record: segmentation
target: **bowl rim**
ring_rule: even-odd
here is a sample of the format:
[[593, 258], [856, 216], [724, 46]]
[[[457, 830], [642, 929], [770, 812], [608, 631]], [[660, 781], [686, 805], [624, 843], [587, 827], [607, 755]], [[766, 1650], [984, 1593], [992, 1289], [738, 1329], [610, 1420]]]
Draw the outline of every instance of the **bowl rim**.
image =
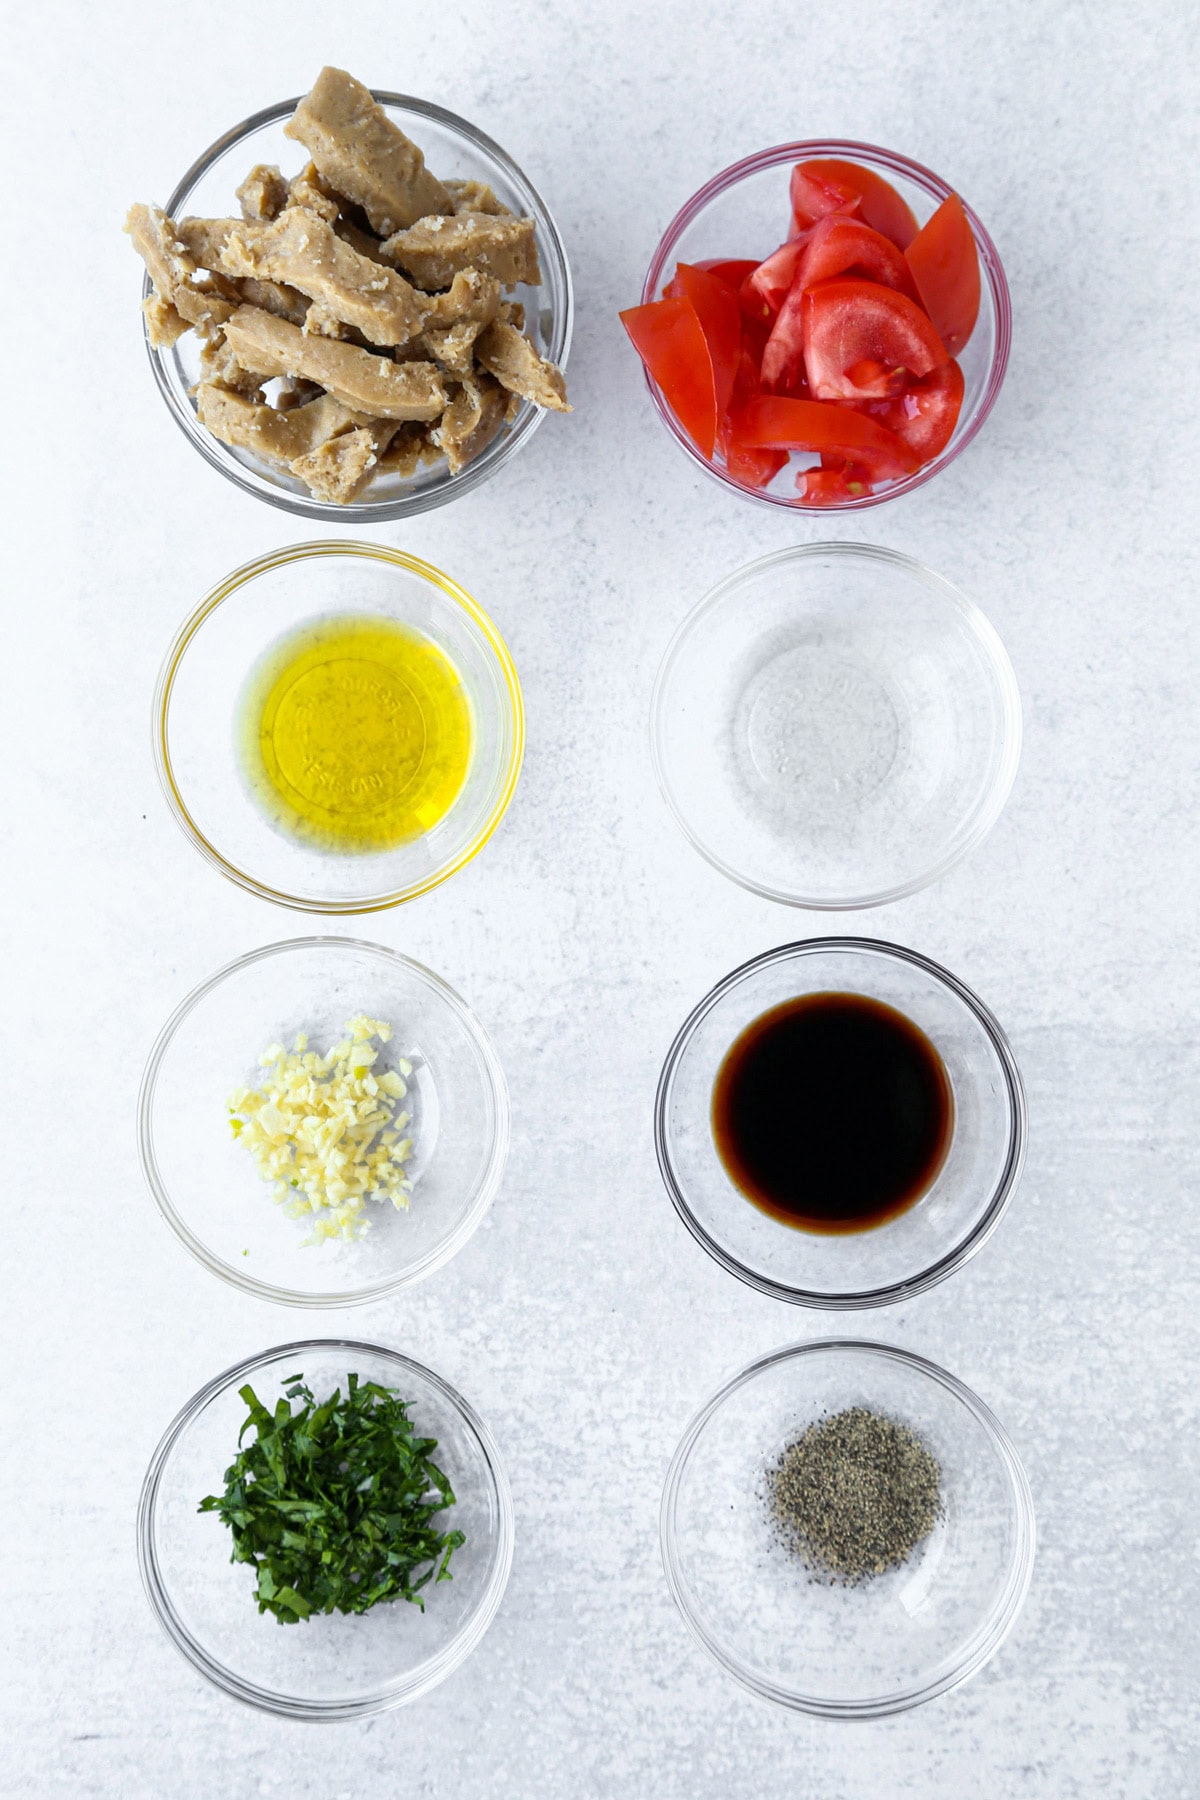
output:
[[[691, 1637], [732, 1677], [754, 1694], [797, 1711], [833, 1719], [877, 1719], [910, 1709], [964, 1684], [991, 1659], [1013, 1628], [1031, 1584], [1036, 1551], [1036, 1514], [1029, 1480], [1011, 1438], [994, 1413], [966, 1383], [935, 1362], [915, 1352], [873, 1339], [824, 1337], [786, 1345], [750, 1361], [728, 1379], [692, 1416], [673, 1454], [664, 1483], [659, 1516], [660, 1551], [669, 1592]], [[884, 1696], [848, 1701], [788, 1689], [751, 1670], [726, 1651], [693, 1611], [677, 1553], [676, 1514], [681, 1485], [693, 1451], [710, 1419], [733, 1394], [779, 1364], [829, 1351], [839, 1355], [875, 1357], [902, 1365], [938, 1384], [964, 1405], [981, 1427], [1008, 1477], [1015, 1521], [1014, 1552], [1003, 1591], [985, 1627], [968, 1646], [959, 1662], [937, 1679]]]
[[[246, 493], [281, 510], [310, 519], [359, 525], [414, 517], [478, 487], [527, 443], [542, 422], [543, 411], [526, 400], [511, 428], [460, 473], [426, 489], [380, 501], [360, 500], [340, 505], [274, 488], [236, 460], [227, 446], [200, 426], [185, 394], [171, 376], [167, 356], [151, 344], [147, 325], [143, 320], [143, 339], [155, 382], [177, 426], [206, 462]], [[574, 316], [573, 282], [561, 232], [541, 195], [511, 156], [486, 133], [451, 111], [426, 100], [383, 89], [369, 89], [375, 102], [422, 116], [463, 138], [467, 143], [495, 160], [516, 187], [525, 189], [535, 205], [540, 250], [545, 249], [562, 290], [561, 329], [550, 348], [554, 361], [565, 370], [572, 340]], [[262, 108], [226, 131], [198, 156], [172, 190], [164, 210], [173, 219], [196, 185], [220, 157], [259, 130], [291, 116], [305, 96], [299, 95]], [[153, 285], [147, 272], [142, 279], [142, 302], [153, 294]]]
[[[674, 630], [660, 662], [652, 691], [649, 716], [651, 761], [660, 793], [677, 826], [698, 853], [724, 876], [751, 892], [778, 903], [816, 912], [864, 910], [905, 898], [936, 882], [978, 848], [997, 822], [1009, 798], [1019, 766], [1023, 733], [1021, 696], [1010, 657], [996, 629], [977, 603], [947, 578], [906, 553], [878, 545], [840, 540], [824, 540], [781, 548], [737, 567], [697, 601]], [[814, 558], [843, 558], [881, 564], [906, 575], [958, 614], [978, 643], [994, 682], [1002, 713], [1002, 752], [972, 824], [927, 869], [884, 889], [842, 897], [801, 895], [745, 875], [704, 843], [692, 829], [674, 795], [664, 764], [663, 743], [667, 734], [666, 705], [667, 688], [682, 649], [730, 594], [765, 570]]]
[[[392, 948], [369, 941], [342, 936], [314, 935], [274, 942], [247, 952], [220, 967], [188, 992], [171, 1013], [156, 1036], [144, 1068], [137, 1103], [137, 1143], [143, 1177], [163, 1219], [196, 1260], [209, 1271], [239, 1290], [270, 1302], [313, 1310], [369, 1304], [413, 1285], [444, 1266], [466, 1245], [490, 1210], [502, 1179], [510, 1144], [511, 1108], [506, 1078], [493, 1042], [469, 1005], [448, 982], [420, 962]], [[398, 1274], [351, 1289], [306, 1293], [264, 1281], [224, 1260], [204, 1242], [177, 1211], [158, 1162], [154, 1136], [154, 1109], [159, 1075], [178, 1028], [205, 999], [227, 979], [270, 958], [300, 951], [332, 949], [368, 954], [400, 966], [436, 994], [463, 1025], [480, 1058], [493, 1112], [492, 1142], [485, 1171], [469, 1207], [452, 1232], [415, 1263]]]
[[[215, 585], [179, 627], [161, 664], [152, 702], [152, 735], [155, 769], [170, 811], [189, 842], [227, 878], [246, 891], [290, 909], [311, 914], [349, 916], [386, 910], [429, 892], [463, 868], [482, 849], [501, 823], [515, 790], [523, 762], [525, 743], [525, 713], [520, 683], [507, 645], [489, 616], [463, 587], [433, 564], [400, 549], [353, 539], [320, 539], [278, 548], [241, 565]], [[323, 557], [360, 557], [389, 564], [425, 580], [466, 613], [485, 640], [498, 668], [508, 701], [512, 739], [507, 768], [495, 803], [469, 843], [451, 860], [421, 880], [385, 894], [361, 899], [301, 898], [272, 887], [226, 859], [197, 826], [175, 781], [169, 749], [169, 710], [177, 672], [190, 645], [213, 611], [258, 577], [286, 564]]]
[[[143, 1590], [159, 1624], [179, 1652], [205, 1678], [237, 1700], [276, 1715], [316, 1722], [331, 1722], [370, 1715], [408, 1703], [439, 1684], [466, 1660], [487, 1632], [501, 1604], [512, 1567], [516, 1518], [509, 1484], [494, 1434], [475, 1410], [450, 1383], [417, 1360], [387, 1346], [347, 1337], [306, 1339], [276, 1346], [245, 1358], [208, 1380], [177, 1413], [155, 1448], [140, 1490], [137, 1514], [137, 1556]], [[491, 1478], [498, 1508], [497, 1557], [482, 1600], [463, 1630], [423, 1669], [419, 1679], [408, 1678], [359, 1698], [327, 1702], [301, 1700], [242, 1679], [205, 1649], [183, 1623], [172, 1602], [160, 1566], [155, 1544], [156, 1506], [163, 1476], [169, 1457], [189, 1427], [215, 1396], [274, 1361], [304, 1357], [315, 1351], [380, 1356], [431, 1384], [466, 1424], [478, 1442]]]
[[[967, 985], [933, 959], [889, 941], [857, 936], [828, 936], [790, 942], [754, 956], [730, 971], [693, 1007], [675, 1035], [661, 1069], [654, 1104], [654, 1144], [660, 1174], [671, 1203], [691, 1235], [722, 1268], [757, 1291], [790, 1304], [826, 1311], [868, 1310], [907, 1300], [942, 1282], [975, 1256], [996, 1230], [1011, 1201], [1026, 1159], [1028, 1115], [1024, 1084], [1008, 1039], [991, 1011]], [[968, 1008], [984, 1031], [1002, 1071], [1009, 1108], [1008, 1144], [1004, 1163], [987, 1207], [963, 1237], [921, 1271], [875, 1288], [833, 1293], [788, 1285], [743, 1263], [715, 1239], [697, 1219], [674, 1169], [667, 1116], [675, 1074], [698, 1026], [728, 993], [765, 967], [829, 951], [894, 959], [921, 970], [947, 989]]]
[[[648, 371], [642, 371], [657, 413], [677, 443], [710, 478], [746, 499], [804, 515], [842, 515], [886, 503], [916, 489], [957, 458], [978, 433], [993, 408], [1003, 382], [1011, 350], [1012, 328], [1011, 295], [997, 247], [973, 208], [959, 195], [979, 251], [981, 274], [991, 293], [996, 323], [996, 344], [976, 412], [961, 433], [957, 428], [943, 451], [917, 471], [891, 483], [885, 491], [829, 505], [817, 505], [743, 485], [703, 455], [675, 420]], [[858, 140], [812, 139], [778, 144], [741, 159], [721, 170], [685, 201], [666, 228], [652, 256], [642, 287], [642, 305], [657, 298], [664, 272], [681, 234], [709, 202], [748, 176], [782, 164], [810, 158], [854, 159], [913, 182], [939, 205], [957, 191], [926, 166], [899, 153]]]

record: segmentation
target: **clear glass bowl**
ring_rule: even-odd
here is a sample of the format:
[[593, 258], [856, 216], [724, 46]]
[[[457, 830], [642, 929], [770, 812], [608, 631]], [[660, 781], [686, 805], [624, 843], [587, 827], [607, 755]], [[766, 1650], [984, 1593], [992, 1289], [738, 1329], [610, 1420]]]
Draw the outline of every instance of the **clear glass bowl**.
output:
[[865, 908], [904, 897], [939, 878], [980, 843], [998, 817], [1011, 790], [1021, 751], [1021, 707], [1016, 681], [1002, 642], [980, 610], [952, 584], [903, 554], [870, 545], [828, 542], [785, 549], [740, 568], [714, 588], [680, 624], [663, 658], [651, 703], [651, 754], [660, 789], [679, 827], [705, 858], [729, 878], [770, 900], [818, 910]]
[[[233, 572], [204, 599], [175, 637], [159, 677], [153, 706], [155, 763], [167, 800], [186, 835], [206, 859], [240, 887], [287, 907], [327, 914], [352, 914], [389, 907], [425, 893], [464, 866], [495, 831], [516, 786], [524, 747], [524, 714], [517, 676], [506, 647], [490, 620], [463, 588], [431, 565], [396, 549], [349, 541], [319, 541], [275, 551]], [[465, 784], [446, 816], [420, 838], [377, 853], [337, 853], [286, 835], [257, 803], [241, 766], [238, 723], [246, 682], [277, 642], [306, 625], [342, 613], [405, 624], [433, 642], [457, 669], [468, 697], [473, 742]]]
[[[351, 939], [314, 937], [267, 945], [220, 969], [181, 1002], [158, 1035], [143, 1077], [138, 1110], [139, 1149], [145, 1178], [165, 1220], [199, 1262], [233, 1286], [268, 1300], [304, 1307], [341, 1306], [376, 1300], [432, 1274], [460, 1250], [485, 1217], [500, 1184], [509, 1144], [510, 1114], [506, 1082], [493, 1046], [469, 1007], [450, 986], [422, 965], [388, 948]], [[258, 1085], [264, 1075], [258, 1057], [276, 1039], [291, 1047], [298, 1032], [307, 1032], [311, 1048], [323, 1053], [342, 1036], [344, 1023], [358, 1011], [391, 1024], [396, 1034], [382, 1055], [382, 1068], [405, 1056], [414, 1064], [404, 1105], [413, 1113], [413, 1192], [408, 1210], [368, 1201], [370, 1228], [360, 1239], [309, 1244], [306, 1223], [286, 1215], [230, 1130], [228, 1101], [236, 1087]]]
[[[225, 446], [199, 423], [191, 390], [201, 377], [199, 340], [190, 332], [169, 350], [146, 346], [154, 378], [173, 418], [203, 459], [237, 486], [276, 507], [306, 517], [354, 526], [413, 516], [477, 488], [518, 452], [541, 423], [542, 411], [525, 401], [516, 416], [463, 472], [453, 477], [444, 463], [424, 468], [411, 478], [379, 477], [359, 500], [341, 506], [316, 500], [297, 479], [244, 451]], [[552, 217], [535, 189], [508, 155], [486, 135], [449, 111], [417, 98], [374, 90], [374, 98], [425, 154], [428, 165], [439, 177], [484, 180], [515, 213], [535, 219], [542, 286], [514, 288], [512, 296], [526, 305], [526, 328], [543, 354], [564, 368], [570, 347], [573, 311], [572, 285], [564, 247]], [[226, 217], [237, 213], [236, 187], [256, 163], [275, 164], [287, 174], [298, 173], [307, 157], [303, 147], [282, 135], [299, 102], [299, 96], [266, 108], [224, 134], [188, 169], [164, 207], [169, 216]], [[153, 292], [148, 275], [143, 284], [143, 297]]]
[[[969, 988], [935, 963], [912, 951], [874, 940], [848, 937], [806, 940], [768, 951], [731, 972], [694, 1008], [674, 1040], [660, 1076], [655, 1108], [655, 1141], [660, 1170], [671, 1201], [692, 1235], [723, 1268], [760, 1291], [793, 1304], [835, 1310], [870, 1308], [905, 1300], [944, 1280], [977, 1252], [997, 1228], [1021, 1174], [1026, 1146], [1026, 1106], [1022, 1081], [1011, 1049], [996, 1020]], [[713, 1087], [726, 1052], [744, 1029], [769, 1009], [797, 996], [826, 992], [863, 994], [896, 1008], [922, 1031], [941, 1056], [953, 1093], [954, 1125], [950, 1148], [931, 1187], [908, 1210], [871, 1229], [833, 1235], [796, 1228], [768, 1215], [748, 1199], [729, 1177], [714, 1140], [711, 1117]]]
[[[369, 1343], [338, 1339], [302, 1341], [265, 1351], [216, 1376], [180, 1411], [154, 1452], [140, 1495], [137, 1548], [143, 1585], [156, 1616], [173, 1643], [198, 1671], [229, 1695], [274, 1714], [318, 1722], [361, 1717], [410, 1702], [448, 1677], [479, 1644], [498, 1610], [511, 1569], [514, 1529], [512, 1498], [493, 1435], [467, 1402], [442, 1378], [400, 1353]], [[452, 1580], [427, 1587], [425, 1613], [404, 1600], [381, 1604], [362, 1616], [322, 1615], [289, 1627], [256, 1610], [253, 1569], [230, 1563], [231, 1535], [215, 1514], [198, 1514], [200, 1499], [222, 1491], [224, 1472], [233, 1461], [246, 1411], [237, 1389], [248, 1382], [269, 1409], [282, 1394], [290, 1376], [301, 1372], [317, 1397], [325, 1397], [352, 1372], [395, 1389], [409, 1402], [418, 1431], [437, 1440], [435, 1459], [450, 1479], [457, 1502], [444, 1518], [467, 1534], [452, 1559]]]
[[[679, 261], [693, 263], [711, 258], [764, 260], [788, 235], [789, 212], [788, 174], [793, 163], [812, 158], [835, 158], [861, 163], [889, 181], [907, 202], [921, 225], [954, 190], [932, 171], [894, 152], [852, 141], [808, 140], [769, 148], [720, 172], [684, 205], [668, 227], [655, 252], [644, 282], [642, 302], [658, 298]], [[1000, 391], [1010, 351], [1012, 314], [1008, 286], [995, 245], [974, 212], [963, 202], [977, 244], [981, 271], [981, 305], [973, 335], [958, 357], [966, 386], [956, 429], [942, 452], [914, 474], [876, 487], [872, 494], [831, 507], [806, 504], [795, 491], [796, 470], [818, 459], [794, 454], [766, 488], [754, 489], [733, 480], [722, 467], [704, 457], [679, 425], [653, 380], [645, 378], [656, 408], [673, 437], [704, 470], [730, 490], [753, 500], [802, 512], [841, 513], [877, 505], [923, 484], [954, 460], [980, 430]]]
[[[851, 1340], [815, 1340], [779, 1350], [750, 1364], [722, 1387], [692, 1419], [670, 1464], [662, 1501], [659, 1533], [668, 1586], [691, 1634], [722, 1668], [754, 1693], [795, 1710], [831, 1718], [866, 1719], [906, 1710], [960, 1685], [986, 1664], [1012, 1628], [1031, 1582], [1037, 1532], [1029, 1484], [1011, 1442], [996, 1418], [969, 1388], [929, 1360], [881, 1343]], [[907, 1564], [854, 1587], [829, 1586], [817, 1581], [775, 1537], [763, 1495], [765, 1475], [789, 1443], [820, 1417], [855, 1405], [896, 1417], [920, 1435], [941, 1464], [943, 1516]]]

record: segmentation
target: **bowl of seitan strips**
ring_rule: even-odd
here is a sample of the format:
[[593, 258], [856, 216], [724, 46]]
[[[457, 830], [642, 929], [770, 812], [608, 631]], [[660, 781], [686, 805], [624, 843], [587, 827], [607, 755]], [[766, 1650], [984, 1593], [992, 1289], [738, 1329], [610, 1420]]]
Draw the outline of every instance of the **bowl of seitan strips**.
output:
[[165, 205], [132, 207], [125, 227], [147, 267], [142, 308], [151, 367], [172, 415], [205, 459], [239, 487], [285, 510], [323, 520], [395, 519], [434, 507], [486, 480], [528, 440], [546, 410], [569, 411], [562, 373], [572, 333], [572, 292], [565, 252], [554, 221], [524, 174], [496, 144], [462, 119], [426, 101], [367, 89], [341, 70], [326, 68], [306, 97], [269, 107], [224, 135], [190, 169]]

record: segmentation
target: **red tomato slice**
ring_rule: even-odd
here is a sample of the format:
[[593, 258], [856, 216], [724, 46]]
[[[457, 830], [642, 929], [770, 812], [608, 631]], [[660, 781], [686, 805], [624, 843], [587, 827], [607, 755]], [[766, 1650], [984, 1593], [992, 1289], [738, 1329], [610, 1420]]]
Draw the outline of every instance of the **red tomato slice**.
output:
[[834, 214], [819, 221], [807, 236], [795, 279], [802, 288], [852, 272], [858, 277], [875, 281], [902, 292], [916, 302], [918, 295], [905, 255], [886, 237], [858, 219], [841, 214]]
[[788, 451], [757, 448], [738, 443], [731, 442], [725, 456], [726, 470], [732, 478], [744, 485], [759, 489], [765, 487], [788, 461]]
[[[802, 299], [804, 357], [809, 384], [817, 400], [880, 398], [878, 366], [888, 373], [903, 369], [920, 378], [948, 361], [947, 353], [927, 315], [905, 295], [873, 282], [837, 279], [805, 290]], [[853, 378], [855, 372], [868, 375], [866, 387], [857, 385]], [[895, 389], [882, 387], [884, 396]]]
[[838, 452], [844, 460], [858, 462], [868, 469], [872, 479], [896, 477], [916, 471], [920, 462], [908, 445], [872, 418], [846, 408], [809, 400], [759, 395], [731, 418], [731, 439], [748, 447]]
[[872, 494], [872, 487], [855, 465], [843, 465], [836, 468], [823, 466], [817, 469], [802, 470], [796, 475], [796, 489], [808, 504], [835, 505]]
[[649, 373], [681, 425], [705, 457], [713, 457], [717, 423], [716, 387], [712, 361], [696, 309], [687, 298], [673, 297], [627, 309], [620, 314], [623, 325]]
[[[856, 219], [836, 213], [818, 221], [806, 238], [792, 286], [780, 307], [762, 355], [762, 377], [764, 390], [782, 393], [795, 393], [804, 358], [802, 293], [816, 282], [841, 276], [850, 270], [903, 293], [916, 302], [916, 291], [904, 256], [889, 240]], [[902, 374], [898, 382], [891, 377], [890, 384], [854, 379], [855, 392], [886, 397], [905, 384]]]
[[975, 238], [958, 195], [950, 195], [935, 212], [904, 251], [921, 300], [950, 354], [955, 356], [969, 340], [978, 315], [981, 292], [979, 260]]
[[924, 464], [939, 454], [950, 440], [959, 416], [964, 392], [964, 378], [959, 364], [953, 360], [912, 385], [900, 396], [885, 403], [871, 406], [870, 415], [903, 440]]
[[799, 231], [832, 212], [853, 212], [903, 251], [918, 233], [917, 220], [906, 203], [892, 185], [869, 168], [841, 159], [814, 159], [794, 166], [791, 177], [791, 200], [794, 225]]
[[734, 440], [731, 429], [731, 418], [759, 393], [757, 362], [751, 352], [743, 346], [737, 366], [730, 412], [718, 425], [717, 449], [723, 455], [728, 473], [742, 484], [756, 488], [764, 487], [788, 461], [788, 452], [784, 450], [749, 446]]
[[713, 373], [717, 422], [723, 418], [729, 406], [742, 344], [742, 323], [737, 293], [712, 271], [680, 262], [672, 287], [678, 284], [682, 295], [694, 306], [707, 346]]
[[753, 269], [744, 281], [741, 290], [742, 310], [746, 317], [760, 321], [771, 318], [780, 308], [793, 283], [803, 251], [806, 239], [798, 237], [789, 240]]
[[737, 290], [758, 265], [753, 259], [703, 259], [693, 266], [713, 274]]

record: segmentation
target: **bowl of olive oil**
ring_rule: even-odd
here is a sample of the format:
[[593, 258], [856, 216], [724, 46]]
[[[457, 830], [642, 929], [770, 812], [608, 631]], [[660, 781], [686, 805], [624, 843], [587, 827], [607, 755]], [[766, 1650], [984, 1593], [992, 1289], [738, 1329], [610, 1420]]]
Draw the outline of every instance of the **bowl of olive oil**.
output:
[[196, 848], [237, 885], [284, 905], [320, 913], [358, 913], [392, 906], [427, 891], [463, 867], [487, 841], [503, 816], [519, 775], [524, 733], [520, 687], [508, 651], [488, 616], [458, 584], [428, 563], [385, 546], [340, 541], [311, 543], [274, 552], [236, 571], [211, 592], [182, 626], [165, 660], [154, 701], [155, 753], [162, 786], [175, 817]]

